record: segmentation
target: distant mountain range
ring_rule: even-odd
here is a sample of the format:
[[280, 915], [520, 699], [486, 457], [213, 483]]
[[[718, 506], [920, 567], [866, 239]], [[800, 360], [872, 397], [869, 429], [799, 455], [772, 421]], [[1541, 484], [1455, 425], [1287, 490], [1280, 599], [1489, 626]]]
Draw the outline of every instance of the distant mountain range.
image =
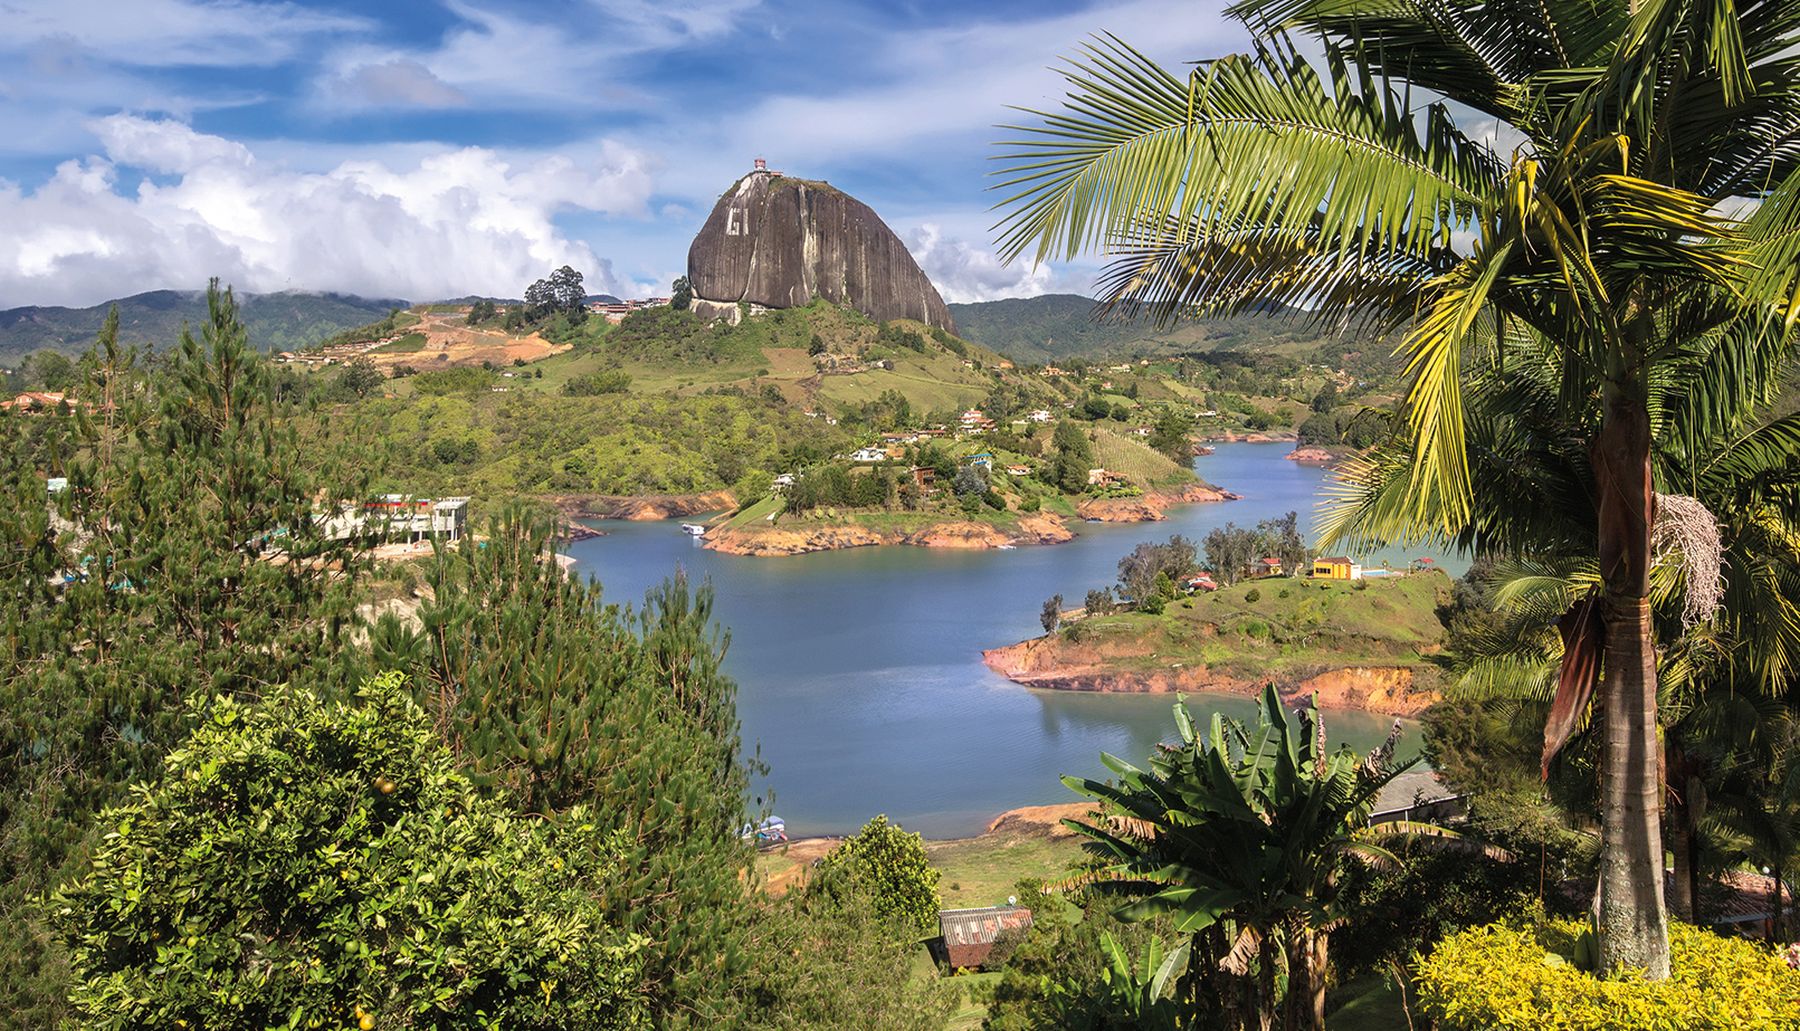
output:
[[[121, 341], [166, 350], [175, 344], [184, 323], [197, 328], [206, 318], [205, 292], [160, 290], [148, 292], [84, 308], [30, 306], [0, 311], [0, 362], [12, 364], [25, 355], [43, 348], [77, 355], [91, 345], [110, 308], [116, 304], [120, 310]], [[289, 350], [312, 344], [335, 333], [380, 319], [394, 308], [408, 307], [409, 301], [328, 293], [283, 292], [237, 295], [250, 338], [257, 347], [270, 351]]]
[[[1150, 324], [1095, 319], [1095, 301], [1073, 293], [948, 306], [963, 338], [1018, 361], [1040, 363], [1077, 358], [1149, 355], [1237, 348], [1297, 353], [1309, 351], [1321, 342], [1321, 335], [1297, 320], [1257, 315], [1187, 322], [1163, 331]], [[0, 311], [0, 363], [12, 364], [35, 350], [50, 349], [73, 355], [92, 344], [110, 306], [120, 307], [122, 342], [166, 348], [173, 346], [184, 323], [198, 327], [206, 315], [204, 292], [163, 290], [143, 293], [83, 308], [29, 306]], [[383, 318], [391, 309], [409, 307], [406, 300], [330, 293], [281, 292], [238, 295], [251, 340], [265, 351], [293, 350]], [[473, 295], [434, 303], [469, 303], [480, 298]], [[611, 295], [590, 295], [589, 302], [612, 303]], [[520, 303], [505, 298], [484, 298], [502, 303]]]
[[1018, 361], [1041, 363], [1077, 358], [1149, 355], [1236, 349], [1297, 353], [1310, 351], [1323, 341], [1323, 335], [1299, 320], [1262, 314], [1188, 321], [1162, 331], [1151, 323], [1096, 319], [1096, 301], [1083, 295], [1055, 294], [949, 306], [962, 337]]

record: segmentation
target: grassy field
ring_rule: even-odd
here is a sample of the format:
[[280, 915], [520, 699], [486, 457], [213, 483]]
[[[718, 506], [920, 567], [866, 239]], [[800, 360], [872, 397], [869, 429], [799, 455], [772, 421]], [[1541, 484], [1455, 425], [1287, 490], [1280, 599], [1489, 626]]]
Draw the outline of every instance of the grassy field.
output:
[[1137, 438], [1104, 427], [1095, 429], [1093, 443], [1096, 462], [1105, 469], [1125, 475], [1134, 482], [1147, 486], [1173, 484], [1191, 481], [1194, 477], [1188, 469], [1148, 446]]
[[1094, 617], [1077, 624], [1075, 639], [1109, 653], [1108, 665], [1123, 671], [1203, 664], [1222, 676], [1255, 677], [1297, 675], [1319, 670], [1321, 655], [1329, 655], [1331, 666], [1400, 665], [1427, 670], [1426, 659], [1442, 647], [1444, 632], [1435, 610], [1451, 586], [1445, 574], [1432, 572], [1359, 581], [1361, 588], [1349, 582], [1283, 578], [1249, 581], [1171, 603], [1160, 617], [1134, 612]]
[[946, 909], [1004, 905], [1021, 878], [1060, 879], [1083, 855], [1074, 837], [1035, 833], [1027, 834], [987, 834], [975, 838], [927, 843], [932, 864], [940, 871], [940, 894]]
[[904, 352], [892, 359], [895, 367], [891, 370], [874, 370], [855, 374], [822, 377], [817, 393], [820, 400], [836, 404], [858, 404], [873, 400], [890, 388], [901, 393], [916, 412], [955, 412], [979, 403], [992, 387], [992, 379], [984, 373], [962, 366], [962, 359], [944, 351], [921, 354]]

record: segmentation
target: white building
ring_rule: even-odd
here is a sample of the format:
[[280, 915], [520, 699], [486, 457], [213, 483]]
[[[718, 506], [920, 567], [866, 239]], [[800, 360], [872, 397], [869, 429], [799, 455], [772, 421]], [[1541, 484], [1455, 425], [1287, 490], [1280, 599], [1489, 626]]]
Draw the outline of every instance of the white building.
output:
[[344, 539], [364, 534], [370, 534], [384, 539], [414, 542], [435, 538], [453, 542], [461, 539], [467, 531], [467, 497], [435, 499], [414, 498], [405, 495], [389, 494], [359, 505], [347, 505], [323, 525], [325, 535], [333, 539]]
[[887, 451], [883, 448], [870, 446], [861, 448], [851, 454], [851, 461], [859, 463], [875, 463], [885, 461], [889, 458]]

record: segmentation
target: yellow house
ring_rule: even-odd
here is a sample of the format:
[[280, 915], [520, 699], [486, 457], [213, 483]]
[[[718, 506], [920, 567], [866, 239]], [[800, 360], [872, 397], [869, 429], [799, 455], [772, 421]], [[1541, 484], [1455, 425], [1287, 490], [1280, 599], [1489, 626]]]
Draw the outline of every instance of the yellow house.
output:
[[1361, 565], [1346, 557], [1321, 557], [1314, 560], [1312, 574], [1313, 578], [1344, 580], [1360, 580], [1363, 575]]

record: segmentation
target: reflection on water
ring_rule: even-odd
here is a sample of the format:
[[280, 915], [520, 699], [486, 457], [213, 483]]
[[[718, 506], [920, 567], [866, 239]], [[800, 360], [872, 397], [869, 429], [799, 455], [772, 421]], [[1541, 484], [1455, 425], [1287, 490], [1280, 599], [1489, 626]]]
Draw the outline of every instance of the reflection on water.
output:
[[[879, 812], [936, 838], [976, 833], [998, 812], [1015, 806], [1075, 799], [1059, 782], [1059, 775], [1102, 776], [1102, 750], [1137, 763], [1173, 731], [1170, 696], [1126, 696], [1026, 690], [990, 672], [980, 661], [980, 651], [1038, 635], [1038, 609], [1052, 593], [1073, 600], [1115, 579], [1118, 559], [1138, 542], [1183, 533], [1197, 540], [1229, 519], [1243, 526], [1294, 509], [1309, 517], [1325, 473], [1281, 459], [1287, 444], [1224, 444], [1195, 464], [1207, 480], [1244, 495], [1243, 501], [1180, 507], [1162, 523], [1127, 525], [1082, 524], [1080, 537], [1064, 545], [975, 552], [896, 547], [859, 549], [774, 559], [727, 556], [701, 549], [673, 523], [599, 522], [609, 535], [571, 545], [578, 567], [603, 581], [609, 602], [633, 600], [679, 567], [716, 588], [716, 616], [732, 635], [725, 667], [737, 680], [746, 747], [759, 744], [771, 772], [757, 790], [771, 790], [792, 834], [845, 832]], [[1386, 735], [1390, 720], [1358, 713], [1332, 713], [1327, 720], [1332, 739], [1368, 749]], [[1212, 710], [1248, 719], [1255, 704], [1245, 697], [1190, 697], [1198, 721]]]

